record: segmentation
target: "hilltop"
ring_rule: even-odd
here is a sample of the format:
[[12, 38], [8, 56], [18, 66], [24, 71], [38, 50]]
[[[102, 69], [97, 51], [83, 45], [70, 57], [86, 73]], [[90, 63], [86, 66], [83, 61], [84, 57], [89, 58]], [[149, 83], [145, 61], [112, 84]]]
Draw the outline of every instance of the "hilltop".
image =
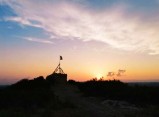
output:
[[[26, 79], [20, 80], [20, 81], [5, 88], [0, 90], [0, 116], [3, 117], [44, 117], [82, 117], [80, 116], [87, 117], [134, 117], [138, 116], [139, 117], [151, 117], [158, 116], [159, 114], [157, 110], [159, 109], [158, 103], [158, 99], [159, 93], [158, 91], [159, 87], [131, 86], [117, 80], [109, 81], [96, 81], [78, 82], [71, 80], [64, 84], [51, 84], [41, 76], [30, 80]], [[147, 99], [151, 98], [151, 100]]]

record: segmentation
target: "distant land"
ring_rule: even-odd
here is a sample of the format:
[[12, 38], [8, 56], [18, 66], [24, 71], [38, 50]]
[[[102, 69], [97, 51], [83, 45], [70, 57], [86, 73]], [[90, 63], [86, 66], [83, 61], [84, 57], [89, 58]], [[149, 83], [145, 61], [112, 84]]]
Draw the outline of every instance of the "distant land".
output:
[[128, 84], [131, 86], [137, 85], [144, 86], [159, 86], [159, 82], [129, 82]]

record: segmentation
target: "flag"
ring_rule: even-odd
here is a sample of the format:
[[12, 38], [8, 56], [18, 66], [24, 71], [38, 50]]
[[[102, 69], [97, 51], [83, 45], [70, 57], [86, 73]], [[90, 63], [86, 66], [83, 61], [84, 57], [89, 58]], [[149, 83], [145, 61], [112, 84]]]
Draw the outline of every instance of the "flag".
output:
[[62, 56], [60, 56], [60, 60], [63, 60]]

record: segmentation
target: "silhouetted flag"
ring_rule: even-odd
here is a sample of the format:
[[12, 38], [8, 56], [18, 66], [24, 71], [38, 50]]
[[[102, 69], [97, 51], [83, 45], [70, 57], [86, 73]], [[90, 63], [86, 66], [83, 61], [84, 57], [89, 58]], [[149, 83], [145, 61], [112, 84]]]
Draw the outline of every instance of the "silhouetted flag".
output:
[[60, 56], [60, 60], [63, 60], [62, 56]]

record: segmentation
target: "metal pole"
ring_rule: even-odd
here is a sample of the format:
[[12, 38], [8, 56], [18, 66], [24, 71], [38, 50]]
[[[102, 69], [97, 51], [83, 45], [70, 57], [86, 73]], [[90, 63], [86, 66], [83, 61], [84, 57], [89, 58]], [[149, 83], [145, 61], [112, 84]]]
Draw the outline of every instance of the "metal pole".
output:
[[59, 74], [61, 72], [60, 69], [60, 55], [59, 58]]

